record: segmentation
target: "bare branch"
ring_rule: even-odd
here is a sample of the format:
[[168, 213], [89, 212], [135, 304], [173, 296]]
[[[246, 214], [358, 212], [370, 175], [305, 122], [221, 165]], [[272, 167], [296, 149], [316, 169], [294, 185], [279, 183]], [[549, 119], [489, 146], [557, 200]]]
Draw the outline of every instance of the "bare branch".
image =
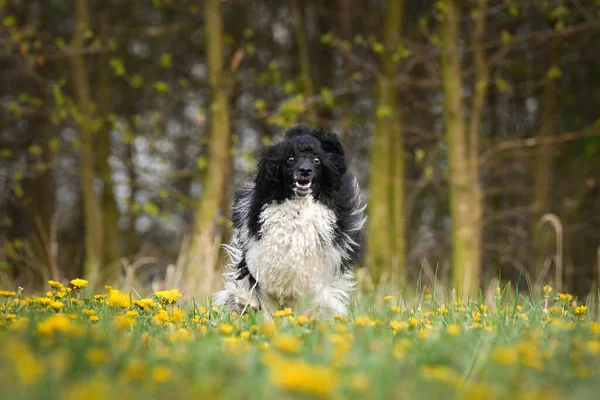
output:
[[600, 137], [600, 128], [595, 129], [584, 133], [577, 131], [551, 136], [535, 137], [531, 138], [510, 140], [498, 143], [483, 153], [480, 157], [479, 165], [482, 166], [488, 162], [498, 153], [510, 150], [539, 146], [552, 145], [550, 144], [561, 143], [592, 137]]

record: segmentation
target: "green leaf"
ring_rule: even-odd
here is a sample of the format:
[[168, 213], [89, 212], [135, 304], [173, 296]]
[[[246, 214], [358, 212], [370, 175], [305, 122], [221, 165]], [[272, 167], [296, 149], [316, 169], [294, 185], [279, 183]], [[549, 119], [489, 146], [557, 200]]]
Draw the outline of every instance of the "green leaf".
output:
[[29, 146], [28, 151], [31, 154], [35, 156], [38, 156], [42, 154], [43, 152], [41, 146], [34, 144]]
[[256, 101], [255, 99], [254, 105], [255, 109], [259, 111], [263, 110], [267, 108], [267, 103], [265, 100], [261, 99], [257, 99]]
[[11, 149], [3, 148], [4, 149], [0, 149], [0, 157], [4, 158], [8, 158], [12, 157], [13, 153]]
[[142, 207], [143, 212], [155, 217], [159, 215], [160, 211], [159, 207], [155, 204], [151, 202], [146, 202]]
[[386, 117], [391, 117], [393, 113], [391, 108], [388, 106], [379, 106], [377, 109], [376, 113], [376, 117], [379, 119], [388, 118]]
[[163, 53], [160, 58], [159, 65], [164, 69], [169, 69], [172, 65], [172, 55], [169, 53]]
[[196, 168], [200, 171], [204, 171], [207, 167], [207, 161], [205, 157], [204, 156], [200, 156], [197, 161], [196, 164]]
[[421, 148], [417, 148], [415, 152], [415, 160], [419, 163], [420, 163], [424, 160], [425, 156], [425, 151]]
[[156, 91], [160, 93], [164, 93], [168, 92], [169, 88], [167, 83], [163, 81], [156, 81], [153, 86]]
[[552, 80], [558, 79], [562, 76], [562, 72], [560, 68], [557, 66], [552, 66], [547, 72], [547, 77]]
[[248, 39], [252, 38], [254, 36], [254, 32], [253, 29], [248, 27], [244, 31], [244, 37]]
[[511, 5], [510, 7], [509, 5], [508, 11], [511, 16], [516, 17], [519, 15], [519, 10], [517, 6], [515, 5]]
[[12, 27], [16, 25], [17, 24], [17, 20], [15, 16], [13, 15], [7, 15], [7, 16], [3, 18], [2, 23], [3, 26], [9, 28], [7, 27]]
[[431, 180], [433, 177], [434, 173], [434, 169], [432, 165], [428, 165], [424, 170], [423, 173], [426, 179]]
[[138, 74], [134, 74], [131, 78], [131, 82], [130, 83], [132, 87], [136, 88], [140, 88], [144, 83], [144, 79], [142, 75]]
[[495, 84], [498, 90], [503, 93], [511, 92], [511, 86], [508, 81], [505, 80], [501, 78], [496, 78], [495, 80]]
[[48, 145], [51, 152], [56, 153], [59, 151], [60, 147], [60, 139], [55, 137], [49, 140]]
[[109, 61], [109, 65], [112, 69], [116, 76], [122, 76], [126, 74], [126, 70], [125, 68], [123, 59], [119, 58], [111, 58]]
[[328, 88], [322, 88], [321, 91], [321, 96], [323, 100], [323, 102], [327, 107], [332, 108], [334, 105], [334, 97], [332, 91]]
[[381, 54], [383, 53], [385, 49], [384, 45], [380, 42], [375, 42], [374, 44], [373, 42], [372, 48], [375, 53]]
[[510, 33], [506, 30], [502, 30], [501, 33], [501, 40], [503, 44], [505, 44], [509, 43], [512, 39], [512, 37]]
[[286, 80], [283, 87], [284, 92], [289, 95], [290, 94], [294, 93], [296, 89], [296, 86], [294, 82], [289, 80]]
[[320, 39], [321, 43], [326, 44], [330, 44], [332, 41], [333, 37], [332, 33], [327, 33], [322, 35], [321, 35]]

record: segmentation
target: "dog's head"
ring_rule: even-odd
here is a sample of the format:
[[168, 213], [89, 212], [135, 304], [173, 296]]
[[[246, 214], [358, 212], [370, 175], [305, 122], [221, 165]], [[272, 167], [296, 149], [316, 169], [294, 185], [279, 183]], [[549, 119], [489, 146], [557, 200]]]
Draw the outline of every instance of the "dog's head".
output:
[[300, 197], [311, 194], [316, 198], [327, 197], [340, 188], [341, 178], [347, 169], [345, 153], [337, 135], [319, 130], [313, 129], [305, 125], [298, 125], [287, 131], [284, 140], [265, 149], [260, 160], [256, 179], [257, 189], [264, 194], [269, 193], [274, 200], [282, 200], [286, 198]]

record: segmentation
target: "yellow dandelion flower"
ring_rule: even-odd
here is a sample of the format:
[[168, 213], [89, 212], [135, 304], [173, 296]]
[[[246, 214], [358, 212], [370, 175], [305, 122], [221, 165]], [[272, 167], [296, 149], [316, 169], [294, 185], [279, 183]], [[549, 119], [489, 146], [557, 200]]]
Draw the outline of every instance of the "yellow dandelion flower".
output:
[[93, 309], [84, 309], [83, 308], [82, 313], [85, 315], [89, 317], [89, 316], [94, 315], [95, 315], [96, 311]]
[[593, 354], [599, 354], [600, 352], [600, 341], [596, 340], [588, 340], [586, 344], [587, 349]]
[[99, 321], [99, 317], [98, 317], [95, 315], [91, 315], [90, 317], [89, 315], [89, 319], [91, 322], [95, 322]]
[[49, 305], [50, 307], [56, 311], [60, 311], [63, 307], [64, 309], [65, 304], [59, 301], [51, 301]]
[[44, 363], [28, 350], [25, 350], [15, 357], [15, 372], [17, 377], [20, 382], [26, 385], [30, 385], [39, 381], [45, 374], [45, 368]]
[[415, 328], [419, 325], [420, 321], [416, 318], [415, 317], [411, 317], [409, 320], [409, 323], [411, 328]]
[[386, 296], [384, 296], [384, 302], [390, 302], [393, 298], [392, 296], [388, 295]]
[[391, 305], [393, 306], [390, 306], [391, 311], [395, 313], [400, 313], [401, 311], [401, 310], [400, 306], [396, 305]]
[[273, 334], [276, 330], [276, 324], [272, 321], [267, 321], [269, 322], [265, 322], [261, 327], [261, 333], [264, 335], [269, 336]]
[[449, 311], [446, 307], [444, 303], [442, 303], [438, 309], [438, 312], [443, 315], [447, 314]]
[[50, 317], [44, 321], [40, 322], [37, 326], [38, 332], [42, 335], [46, 336], [51, 334], [56, 331], [66, 332], [70, 330], [72, 326], [69, 318], [63, 314], [55, 314]]
[[153, 294], [163, 302], [170, 304], [175, 303], [181, 296], [182, 298], [182, 294], [179, 290], [175, 289], [160, 291], [159, 291]]
[[361, 315], [356, 318], [354, 322], [356, 326], [363, 327], [372, 327], [376, 324], [375, 323], [368, 315]]
[[234, 328], [232, 325], [226, 324], [220, 324], [219, 328], [220, 332], [224, 335], [229, 335], [233, 332]]
[[572, 299], [572, 295], [568, 293], [560, 293], [559, 295], [559, 299], [565, 302], [570, 302]]
[[283, 310], [279, 310], [275, 311], [273, 315], [276, 317], [286, 317], [291, 315], [292, 313], [292, 309], [290, 308], [284, 308]]
[[525, 313], [522, 313], [518, 314], [518, 316], [521, 320], [525, 321], [529, 321], [529, 317]]
[[547, 285], [546, 285], [543, 287], [543, 291], [544, 295], [548, 295], [552, 292], [553, 288], [551, 286]]
[[600, 335], [600, 323], [595, 322], [591, 324], [591, 329], [592, 333], [596, 335]]
[[251, 334], [249, 331], [242, 331], [240, 334], [240, 338], [247, 340], [250, 338]]
[[185, 318], [185, 313], [182, 309], [178, 308], [171, 311], [170, 320], [173, 322], [183, 322]]
[[146, 366], [144, 362], [138, 359], [133, 358], [129, 360], [122, 373], [122, 377], [125, 381], [129, 382], [140, 381], [145, 378], [146, 374]]
[[114, 319], [114, 323], [116, 327], [121, 329], [126, 328], [131, 328], [136, 326], [138, 322], [134, 319], [121, 315], [120, 316], [116, 316]]
[[391, 329], [396, 332], [405, 329], [407, 329], [409, 325], [406, 321], [401, 321], [392, 320], [390, 323]]
[[106, 362], [109, 358], [108, 353], [106, 350], [97, 348], [93, 348], [93, 349], [88, 350], [86, 354], [86, 358], [88, 362], [89, 363], [93, 365], [98, 365]]
[[164, 324], [164, 323], [169, 321], [170, 318], [168, 313], [166, 310], [160, 309], [152, 319], [153, 321], [154, 322], [158, 324]]
[[111, 306], [124, 308], [130, 305], [130, 296], [118, 290], [112, 289], [109, 293], [108, 299]]
[[82, 288], [86, 287], [88, 285], [88, 281], [83, 279], [78, 278], [70, 281], [70, 282], [74, 287], [79, 289]]
[[106, 291], [107, 290], [108, 291], [113, 290], [113, 287], [109, 285], [105, 285], [104, 287]]
[[0, 297], [7, 297], [5, 298], [11, 297], [16, 295], [17, 294], [13, 291], [0, 290]]
[[301, 315], [296, 318], [298, 324], [303, 325], [307, 324], [309, 321], [308, 317]]
[[488, 311], [488, 307], [485, 305], [481, 305], [480, 304], [479, 309], [482, 313], [487, 313]]
[[302, 343], [298, 338], [290, 335], [281, 334], [274, 337], [272, 341], [272, 345], [276, 348], [282, 351], [290, 353], [296, 353], [300, 350]]
[[97, 400], [106, 399], [114, 397], [111, 393], [111, 384], [105, 379], [99, 377], [95, 377], [90, 380], [86, 380], [82, 382], [76, 383], [66, 391], [67, 394], [65, 398], [67, 400], [80, 400], [78, 399]]
[[35, 299], [36, 302], [41, 305], [45, 307], [49, 305], [52, 301], [53, 300], [47, 297], [39, 297]]
[[10, 313], [5, 315], [5, 320], [9, 321], [12, 320], [16, 319], [17, 315], [15, 314]]
[[149, 298], [144, 298], [133, 302], [135, 303], [133, 304], [144, 310], [148, 310], [154, 308], [155, 304], [153, 300]]
[[130, 310], [125, 313], [125, 317], [131, 318], [135, 318], [139, 314], [138, 311], [134, 310]]
[[461, 375], [457, 372], [453, 370], [448, 367], [439, 365], [428, 365], [423, 367], [422, 372], [423, 377], [427, 379], [441, 381], [453, 386], [459, 386], [461, 379]]
[[56, 289], [60, 289], [64, 288], [63, 284], [62, 283], [57, 281], [49, 280], [48, 283], [52, 288]]
[[171, 380], [172, 378], [173, 373], [171, 369], [167, 367], [162, 365], [157, 365], [159, 366], [155, 366], [152, 370], [152, 379], [157, 382], [160, 383], [165, 383]]
[[587, 306], [578, 306], [580, 307], [576, 307], [574, 312], [576, 316], [582, 316], [587, 312], [588, 308]]
[[287, 360], [278, 360], [271, 365], [270, 372], [270, 381], [274, 385], [288, 391], [323, 397], [330, 397], [333, 393], [337, 384], [337, 377], [334, 370], [328, 367], [310, 364], [301, 361]]
[[459, 325], [455, 324], [451, 324], [446, 327], [446, 332], [449, 334], [453, 336], [458, 336], [461, 332], [461, 328]]
[[502, 365], [511, 365], [515, 364], [518, 360], [518, 352], [516, 349], [509, 347], [500, 347], [493, 350], [492, 355], [492, 360], [496, 363]]

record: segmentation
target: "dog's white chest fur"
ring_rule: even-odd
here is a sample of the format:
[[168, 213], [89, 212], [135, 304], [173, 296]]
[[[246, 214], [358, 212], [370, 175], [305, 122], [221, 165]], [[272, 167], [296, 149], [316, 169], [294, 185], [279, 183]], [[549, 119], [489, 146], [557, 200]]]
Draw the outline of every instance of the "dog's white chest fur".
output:
[[280, 204], [270, 204], [262, 211], [260, 218], [262, 225], [259, 239], [252, 239], [249, 244], [246, 259], [249, 270], [258, 282], [261, 289], [277, 297], [291, 297], [318, 292], [330, 283], [339, 272], [342, 259], [341, 253], [334, 244], [335, 213], [315, 200], [310, 196], [286, 201]]

